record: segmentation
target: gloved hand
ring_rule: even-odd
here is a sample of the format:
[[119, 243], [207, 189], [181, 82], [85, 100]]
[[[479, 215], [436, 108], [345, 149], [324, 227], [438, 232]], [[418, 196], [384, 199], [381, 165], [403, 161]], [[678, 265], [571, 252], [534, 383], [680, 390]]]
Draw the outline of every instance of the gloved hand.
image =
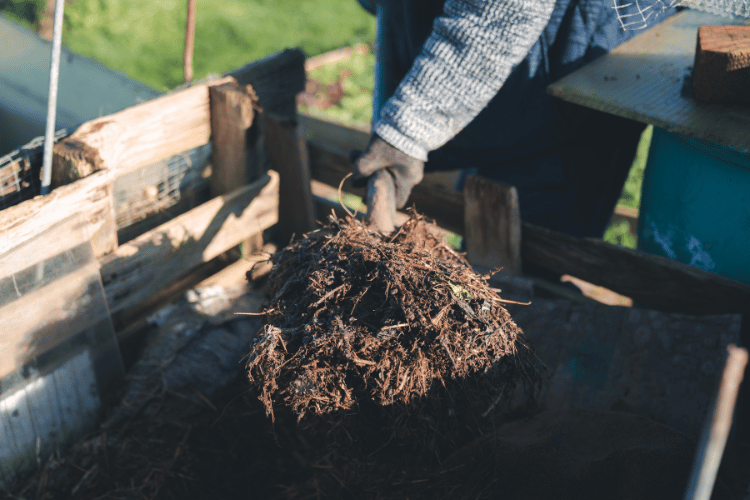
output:
[[424, 173], [424, 162], [407, 154], [392, 146], [374, 133], [368, 146], [355, 162], [353, 166], [354, 177], [351, 184], [359, 187], [364, 186], [368, 178], [378, 171], [385, 170], [392, 176], [395, 187], [395, 196], [396, 208], [401, 208], [405, 206], [412, 189], [416, 185], [422, 180]]

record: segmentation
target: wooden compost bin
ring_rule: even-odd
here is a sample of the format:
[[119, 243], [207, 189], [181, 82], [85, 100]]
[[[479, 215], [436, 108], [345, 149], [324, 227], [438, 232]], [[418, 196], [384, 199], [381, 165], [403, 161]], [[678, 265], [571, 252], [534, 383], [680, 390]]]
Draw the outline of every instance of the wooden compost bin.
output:
[[[304, 86], [304, 53], [293, 48], [240, 68], [230, 75], [190, 86], [114, 114], [89, 121], [54, 146], [53, 189], [48, 196], [34, 198], [0, 212], [0, 256], [49, 231], [76, 213], [82, 222], [85, 246], [98, 264], [106, 305], [121, 346], [141, 341], [143, 336], [129, 334], [138, 330], [145, 316], [205, 277], [206, 269], [214, 272], [228, 261], [211, 264], [244, 241], [252, 251], [261, 249], [264, 232], [280, 221], [279, 196], [299, 197], [289, 179], [302, 179], [289, 170], [298, 167], [305, 151], [295, 121], [295, 96]], [[211, 199], [127, 241], [119, 241], [112, 187], [116, 180], [159, 161], [210, 143], [213, 147], [208, 167]], [[27, 262], [18, 262], [18, 272], [33, 264], [62, 254], [81, 242], [71, 237], [34, 249]], [[0, 484], [12, 478], [15, 470], [31, 465], [13, 458], [27, 451], [2, 446]], [[35, 428], [37, 455], [65, 445], [57, 433]], [[312, 228], [312, 213], [282, 215], [283, 228], [300, 233]], [[34, 339], [22, 332], [6, 332], [0, 340], [20, 352], [29, 351]], [[23, 371], [26, 361], [20, 357], [3, 361], [2, 374]], [[2, 440], [14, 432], [11, 416], [0, 414]], [[71, 411], [61, 400], [49, 400], [44, 413]], [[66, 443], [88, 429], [77, 429], [72, 434], [63, 428]], [[152, 186], [143, 186], [143, 202], [148, 202]], [[56, 360], [54, 365], [40, 370], [53, 372], [64, 361]], [[54, 347], [58, 335], [51, 329], [49, 342]], [[21, 385], [19, 395], [24, 396], [26, 388]], [[280, 171], [288, 181], [280, 181]]]
[[[368, 142], [368, 131], [346, 128], [326, 121], [296, 116], [294, 96], [304, 88], [304, 55], [292, 49], [241, 69], [224, 78], [196, 85], [112, 115], [89, 122], [56, 147], [57, 187], [48, 197], [34, 199], [0, 213], [0, 254], [42, 232], [74, 212], [83, 213], [99, 265], [106, 298], [121, 345], [126, 343], [142, 317], [201, 279], [194, 278], [210, 261], [241, 242], [251, 240], [257, 245], [264, 231], [275, 225], [277, 241], [281, 244], [308, 231], [329, 212], [344, 213], [337, 199], [338, 186], [351, 169], [349, 150], [363, 148]], [[530, 323], [542, 317], [538, 349], [542, 355], [589, 361], [591, 380], [604, 376], [599, 392], [568, 390], [565, 401], [555, 401], [555, 394], [547, 394], [547, 402], [557, 408], [614, 404], [606, 393], [609, 368], [619, 363], [618, 370], [653, 368], [659, 359], [638, 354], [661, 339], [657, 334], [634, 343], [627, 340], [659, 323], [681, 323], [685, 342], [702, 342], [701, 335], [715, 335], [711, 355], [720, 356], [727, 339], [750, 340], [750, 322], [743, 320], [741, 333], [737, 314], [750, 315], [750, 286], [663, 258], [608, 244], [600, 240], [575, 238], [520, 221], [515, 189], [482, 179], [470, 179], [463, 194], [432, 181], [430, 176], [413, 190], [408, 204], [436, 221], [439, 228], [463, 235], [469, 260], [479, 268], [505, 267], [516, 275], [502, 278], [502, 287], [527, 291], [530, 281], [523, 279], [522, 260], [605, 287], [633, 299], [636, 304], [651, 310], [606, 307], [602, 304], [536, 301], [516, 316]], [[211, 163], [211, 200], [127, 242], [118, 242], [111, 187], [115, 179], [155, 161], [209, 142], [214, 142]], [[623, 401], [626, 410], [651, 416], [647, 409], [651, 392], [639, 399]], [[701, 398], [688, 404], [686, 411], [707, 407], [711, 389], [702, 388]], [[703, 421], [704, 414], [693, 414], [683, 426], [692, 430]], [[621, 336], [614, 339], [585, 337], [608, 329]], [[698, 354], [682, 365], [691, 371], [700, 360]], [[363, 192], [344, 182], [343, 191], [361, 196]], [[668, 394], [660, 403], [668, 414], [671, 401]], [[716, 371], [707, 371], [704, 380], [716, 380]], [[704, 323], [694, 315], [709, 315]], [[262, 112], [254, 108], [255, 94]]]

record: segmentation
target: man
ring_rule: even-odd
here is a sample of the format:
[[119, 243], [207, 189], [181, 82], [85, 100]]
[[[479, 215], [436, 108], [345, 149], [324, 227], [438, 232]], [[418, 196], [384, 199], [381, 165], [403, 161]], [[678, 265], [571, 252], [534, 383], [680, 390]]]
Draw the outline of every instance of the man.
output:
[[[518, 188], [521, 216], [526, 221], [577, 236], [601, 237], [627, 176], [644, 125], [557, 100], [546, 95], [545, 86], [611, 50], [638, 32], [622, 30], [613, 0], [385, 0], [359, 0], [366, 9], [379, 15], [378, 56], [385, 68], [376, 84], [392, 97], [375, 113], [372, 141], [354, 165], [355, 178], [360, 182], [379, 171], [388, 171], [396, 186], [396, 206], [402, 209], [413, 186], [422, 179], [424, 169], [461, 169], [513, 185]], [[619, 14], [636, 12], [637, 4]], [[663, 16], [671, 15], [675, 9], [662, 11]], [[385, 28], [391, 36], [382, 37]]]

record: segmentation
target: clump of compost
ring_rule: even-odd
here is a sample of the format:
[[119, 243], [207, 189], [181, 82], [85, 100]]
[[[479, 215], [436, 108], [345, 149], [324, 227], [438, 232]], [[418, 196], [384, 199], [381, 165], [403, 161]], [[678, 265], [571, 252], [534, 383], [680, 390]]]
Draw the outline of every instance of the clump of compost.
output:
[[274, 418], [274, 408], [288, 408], [298, 418], [338, 425], [353, 415], [380, 412], [379, 428], [398, 429], [418, 422], [435, 435], [442, 433], [445, 422], [470, 414], [474, 422], [491, 417], [519, 386], [528, 397], [538, 392], [540, 364], [503, 304], [507, 303], [488, 284], [489, 277], [476, 274], [463, 256], [432, 234], [429, 222], [414, 212], [410, 219], [392, 235], [384, 236], [373, 227], [350, 217], [343, 220], [332, 217], [326, 227], [307, 235], [273, 256], [269, 285], [271, 303], [264, 311], [264, 328], [257, 337], [249, 355], [247, 370], [269, 417]]

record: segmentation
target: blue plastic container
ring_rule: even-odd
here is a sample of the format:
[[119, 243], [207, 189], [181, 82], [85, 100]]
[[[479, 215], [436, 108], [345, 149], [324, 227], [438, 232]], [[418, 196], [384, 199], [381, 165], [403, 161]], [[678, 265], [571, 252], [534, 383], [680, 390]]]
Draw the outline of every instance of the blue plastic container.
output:
[[746, 283], [750, 285], [750, 156], [732, 148], [671, 132], [655, 127], [643, 183], [638, 235], [638, 249], [670, 258]]

